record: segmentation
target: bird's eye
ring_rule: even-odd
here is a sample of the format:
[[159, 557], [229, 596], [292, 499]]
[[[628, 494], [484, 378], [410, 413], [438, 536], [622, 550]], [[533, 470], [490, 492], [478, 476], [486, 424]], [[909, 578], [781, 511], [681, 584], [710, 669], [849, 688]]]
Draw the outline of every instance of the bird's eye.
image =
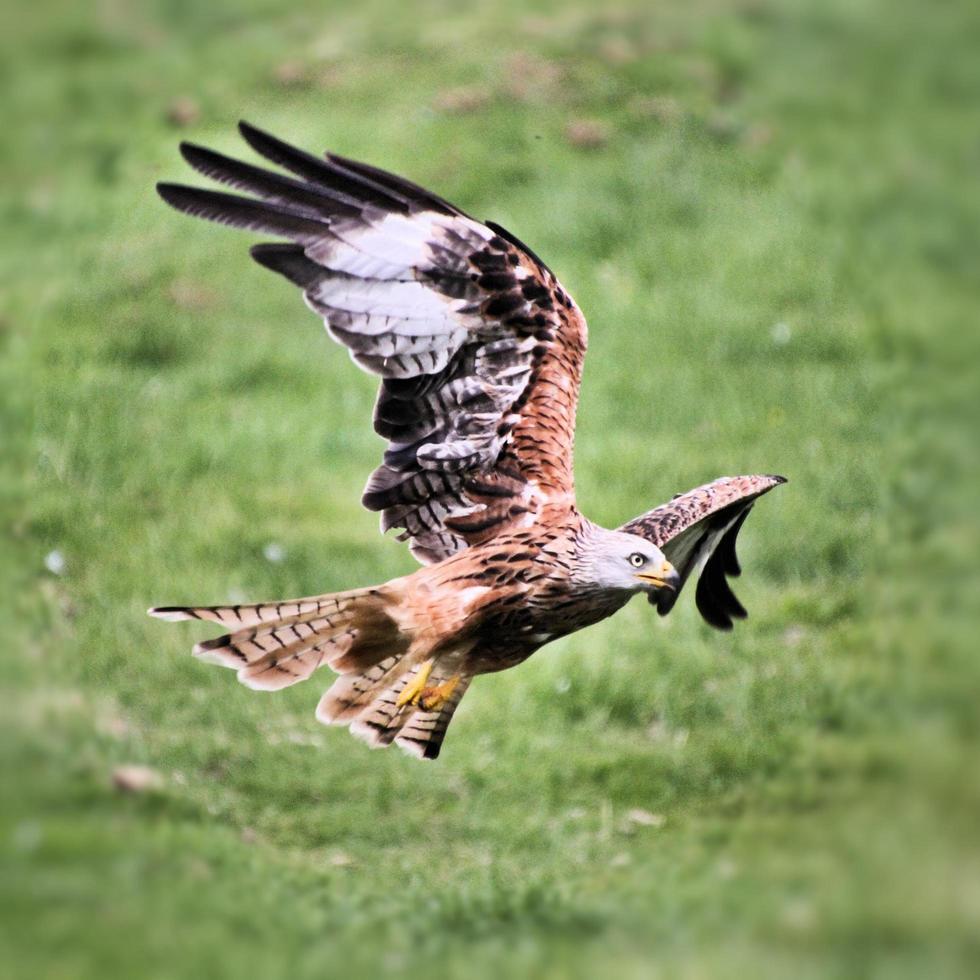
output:
[[628, 560], [633, 567], [638, 568], [642, 567], [646, 563], [646, 559], [641, 553], [633, 553], [629, 556]]

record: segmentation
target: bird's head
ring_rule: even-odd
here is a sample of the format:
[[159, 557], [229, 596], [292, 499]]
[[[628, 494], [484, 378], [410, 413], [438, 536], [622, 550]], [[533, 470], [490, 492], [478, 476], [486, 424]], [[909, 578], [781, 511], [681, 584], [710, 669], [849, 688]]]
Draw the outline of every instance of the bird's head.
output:
[[665, 590], [675, 593], [680, 587], [680, 576], [658, 547], [640, 536], [616, 531], [603, 531], [590, 542], [591, 546], [588, 550], [587, 573], [591, 582], [604, 589], [623, 590], [631, 592], [641, 591], [652, 594]]

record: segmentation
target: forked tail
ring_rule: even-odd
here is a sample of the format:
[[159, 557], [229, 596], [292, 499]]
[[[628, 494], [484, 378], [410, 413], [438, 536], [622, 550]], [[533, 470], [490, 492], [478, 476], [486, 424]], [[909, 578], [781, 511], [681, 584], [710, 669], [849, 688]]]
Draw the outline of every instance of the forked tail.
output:
[[[309, 678], [323, 664], [341, 675], [323, 695], [315, 713], [322, 723], [348, 725], [352, 733], [377, 748], [394, 743], [420, 758], [436, 759], [451, 718], [470, 681], [469, 676], [450, 676], [448, 661], [430, 660], [413, 640], [413, 635], [400, 627], [396, 611], [401, 597], [400, 591], [391, 585], [265, 604], [201, 607], [160, 607], [149, 610], [151, 616], [172, 621], [196, 619], [220, 623], [232, 632], [197, 644], [192, 651], [199, 659], [237, 670], [238, 681], [256, 690], [278, 690]], [[449, 683], [447, 695], [427, 707], [419, 677], [432, 687]]]

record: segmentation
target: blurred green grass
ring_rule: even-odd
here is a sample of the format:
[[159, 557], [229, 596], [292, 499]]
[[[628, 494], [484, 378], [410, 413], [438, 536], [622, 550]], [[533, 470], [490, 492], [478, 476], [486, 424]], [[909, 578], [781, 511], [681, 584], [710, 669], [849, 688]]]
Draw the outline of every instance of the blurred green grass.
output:
[[[18, 10], [3, 38], [2, 308], [0, 312], [1, 500], [10, 519], [0, 565], [7, 588], [0, 891], [6, 966], [22, 977], [318, 976], [411, 972], [553, 976], [968, 976], [980, 955], [980, 872], [976, 614], [975, 423], [980, 197], [976, 193], [980, 21], [973, 6], [701, 0], [683, 4], [382, 4], [109, 2], [87, 5], [40, 3]], [[722, 473], [784, 471], [793, 481], [759, 505], [744, 534], [742, 596], [753, 617], [729, 637], [708, 631], [687, 596], [664, 622], [638, 601], [611, 621], [550, 647], [520, 669], [474, 684], [436, 766], [368, 749], [313, 720], [314, 685], [260, 697], [186, 655], [196, 632], [146, 620], [147, 604], [304, 594], [383, 580], [413, 566], [356, 501], [381, 447], [368, 426], [374, 386], [329, 342], [288, 285], [248, 263], [245, 237], [170, 214], [152, 192], [155, 179], [188, 177], [174, 146], [183, 137], [241, 154], [233, 124], [240, 115], [309, 149], [330, 148], [404, 173], [515, 232], [547, 259], [585, 311], [592, 327], [576, 452], [580, 502], [589, 515], [612, 526], [678, 491]], [[126, 797], [111, 789], [114, 766], [148, 764], [163, 778], [159, 789]]]

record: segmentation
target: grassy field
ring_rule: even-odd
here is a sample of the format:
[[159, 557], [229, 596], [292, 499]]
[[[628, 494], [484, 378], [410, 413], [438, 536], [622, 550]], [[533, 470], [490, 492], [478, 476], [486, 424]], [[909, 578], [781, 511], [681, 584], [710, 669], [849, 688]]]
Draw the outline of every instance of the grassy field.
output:
[[[980, 23], [974, 5], [754, 0], [649, 4], [346, 4], [111, 1], [22, 5], [0, 40], [4, 110], [0, 335], [4, 612], [0, 816], [0, 914], [5, 970], [21, 978], [433, 976], [974, 977], [980, 957], [980, 664], [968, 631], [976, 611], [975, 420], [980, 199], [976, 192]], [[320, 682], [261, 696], [188, 656], [203, 631], [148, 620], [148, 604], [294, 596], [380, 581], [413, 568], [405, 548], [381, 537], [357, 498], [382, 445], [369, 430], [374, 384], [333, 347], [289, 285], [248, 262], [248, 237], [173, 214], [153, 194], [155, 180], [188, 178], [175, 144], [187, 137], [236, 154], [239, 116], [311, 149], [330, 148], [404, 173], [527, 240], [554, 268], [590, 318], [591, 338], [576, 450], [580, 504], [609, 526], [720, 473], [783, 472], [792, 482], [759, 504], [743, 533], [741, 597], [753, 616], [729, 636], [704, 627], [687, 594], [667, 621], [637, 600], [615, 619], [552, 646], [519, 669], [474, 683], [435, 765], [368, 748], [312, 718]], [[149, 766], [158, 781], [140, 793], [115, 790], [111, 773], [120, 765]]]

